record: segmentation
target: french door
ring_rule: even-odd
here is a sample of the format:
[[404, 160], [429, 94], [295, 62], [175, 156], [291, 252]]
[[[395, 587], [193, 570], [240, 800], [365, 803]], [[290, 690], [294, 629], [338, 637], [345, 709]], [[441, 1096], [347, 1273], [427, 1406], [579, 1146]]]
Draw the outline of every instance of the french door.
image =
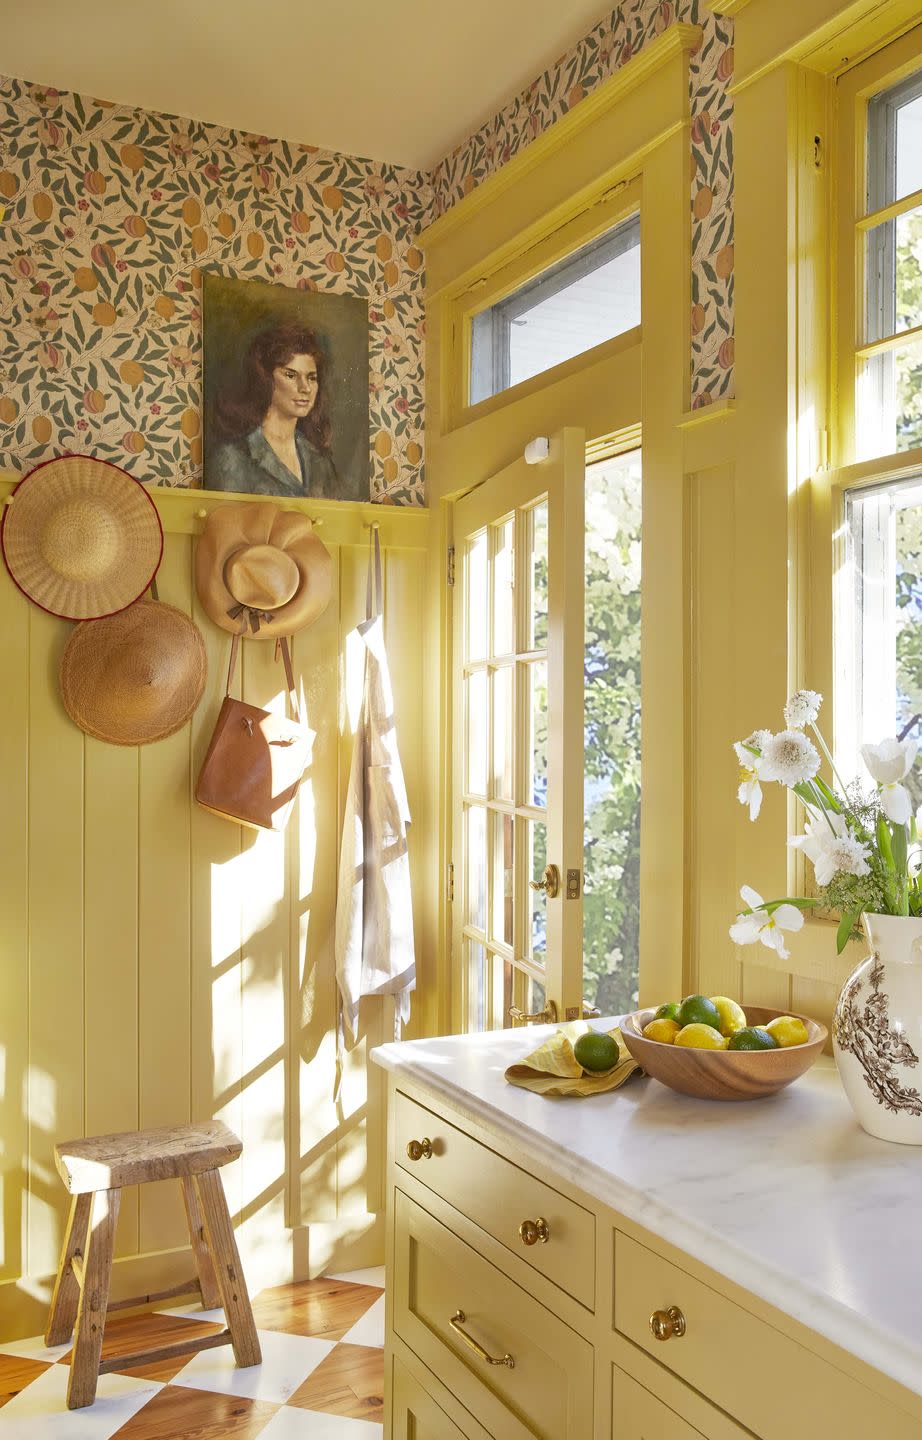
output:
[[548, 460], [530, 466], [522, 458], [484, 482], [455, 505], [454, 703], [453, 964], [457, 1029], [473, 1031], [500, 1028], [525, 1018], [572, 1019], [582, 1015], [583, 704], [585, 439], [581, 431], [568, 428], [552, 438]]

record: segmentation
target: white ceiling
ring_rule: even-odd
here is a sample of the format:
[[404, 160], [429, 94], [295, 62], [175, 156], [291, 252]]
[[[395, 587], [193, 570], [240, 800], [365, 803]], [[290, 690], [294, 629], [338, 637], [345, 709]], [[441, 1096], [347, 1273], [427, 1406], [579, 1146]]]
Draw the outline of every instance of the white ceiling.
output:
[[493, 115], [610, 10], [597, 0], [460, 0], [234, 0], [0, 0], [0, 69], [19, 78], [359, 156], [427, 169]]

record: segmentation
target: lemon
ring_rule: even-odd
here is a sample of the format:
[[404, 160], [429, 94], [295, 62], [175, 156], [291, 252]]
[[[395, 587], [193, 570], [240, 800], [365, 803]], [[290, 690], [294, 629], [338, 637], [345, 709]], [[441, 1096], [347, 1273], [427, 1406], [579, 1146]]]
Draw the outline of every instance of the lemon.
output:
[[581, 1036], [574, 1045], [574, 1055], [577, 1061], [585, 1070], [593, 1072], [603, 1072], [611, 1069], [617, 1064], [619, 1057], [619, 1050], [617, 1042], [611, 1035], [595, 1032], [590, 1032]]
[[682, 1027], [672, 1018], [656, 1018], [644, 1027], [642, 1032], [644, 1037], [661, 1043], [672, 1044]]
[[721, 1023], [720, 1013], [713, 1001], [702, 995], [692, 995], [683, 1000], [680, 1006], [677, 1018], [681, 1026], [688, 1026], [694, 1024], [701, 1024], [712, 1027], [719, 1032]]
[[720, 1021], [720, 1032], [725, 1036], [730, 1036], [746, 1026], [746, 1016], [740, 1005], [730, 998], [723, 996], [712, 996], [711, 1000], [718, 1010]]
[[680, 1007], [678, 1002], [670, 1002], [660, 1006], [656, 1011], [654, 1016], [654, 1020], [660, 1020], [664, 1019], [672, 1021], [678, 1021], [678, 1016]]
[[778, 1041], [763, 1027], [744, 1027], [729, 1038], [728, 1048], [732, 1050], [752, 1051], [767, 1050], [778, 1048]]
[[728, 1038], [721, 1036], [716, 1028], [707, 1024], [694, 1022], [684, 1026], [675, 1037], [673, 1043], [678, 1046], [715, 1050], [725, 1050], [728, 1046]]
[[780, 1016], [767, 1023], [764, 1028], [776, 1041], [780, 1048], [787, 1048], [804, 1044], [809, 1040], [808, 1030], [802, 1020], [791, 1016]]

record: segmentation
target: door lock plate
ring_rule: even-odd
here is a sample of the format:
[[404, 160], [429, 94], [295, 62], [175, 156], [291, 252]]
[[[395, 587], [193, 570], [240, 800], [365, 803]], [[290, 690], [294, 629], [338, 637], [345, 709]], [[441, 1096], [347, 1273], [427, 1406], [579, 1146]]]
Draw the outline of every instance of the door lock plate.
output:
[[566, 875], [566, 899], [579, 899], [581, 891], [581, 871], [578, 869], [568, 869]]

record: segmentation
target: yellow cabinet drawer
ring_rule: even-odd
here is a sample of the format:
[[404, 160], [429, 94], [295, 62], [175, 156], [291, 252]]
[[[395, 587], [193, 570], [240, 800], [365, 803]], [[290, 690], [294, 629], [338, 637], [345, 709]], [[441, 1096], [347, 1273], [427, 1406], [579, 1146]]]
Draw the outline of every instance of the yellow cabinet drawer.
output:
[[726, 1417], [715, 1410], [711, 1412], [707, 1429], [703, 1430], [687, 1422], [618, 1367], [612, 1366], [612, 1413], [611, 1440], [703, 1440], [747, 1440], [747, 1434]]
[[[396, 1163], [587, 1308], [594, 1308], [595, 1268], [595, 1216], [399, 1091], [396, 1096], [394, 1138]], [[519, 1232], [522, 1222], [544, 1220], [547, 1238], [526, 1245]], [[416, 1160], [407, 1149], [415, 1144], [423, 1149]]]
[[[820, 1435], [842, 1440], [867, 1440], [867, 1435], [886, 1435], [888, 1440], [920, 1440], [918, 1422], [769, 1324], [624, 1234], [615, 1232], [615, 1328], [763, 1440], [816, 1440]], [[675, 1308], [682, 1314], [684, 1334], [657, 1341], [651, 1329], [651, 1314]]]
[[585, 1440], [592, 1435], [593, 1347], [398, 1189], [394, 1209], [393, 1330], [495, 1440]]

